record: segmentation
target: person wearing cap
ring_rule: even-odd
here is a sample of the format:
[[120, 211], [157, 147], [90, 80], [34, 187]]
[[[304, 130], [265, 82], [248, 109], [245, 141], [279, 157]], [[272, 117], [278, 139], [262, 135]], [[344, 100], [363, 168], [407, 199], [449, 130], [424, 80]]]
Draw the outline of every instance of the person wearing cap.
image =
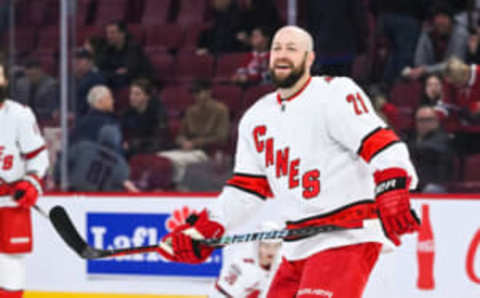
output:
[[87, 49], [81, 48], [76, 51], [75, 55], [74, 66], [74, 73], [76, 81], [76, 100], [74, 105], [75, 107], [75, 113], [79, 118], [87, 113], [89, 108], [87, 100], [87, 94], [91, 88], [97, 85], [104, 85], [106, 82], [104, 77], [98, 70], [94, 64], [92, 55]]
[[[275, 272], [279, 262], [281, 254], [280, 252], [282, 244], [282, 239], [271, 239], [255, 242], [251, 242], [242, 247], [241, 252], [234, 254], [230, 260], [228, 258], [225, 260], [219, 276], [210, 291], [209, 298], [238, 297], [243, 297], [247, 298], [254, 297], [263, 297], [266, 293], [272, 277]], [[264, 221], [259, 226], [260, 231], [264, 232], [280, 230], [280, 226], [276, 223], [272, 221]]]
[[187, 166], [198, 163], [207, 161], [209, 158], [207, 154], [212, 153], [226, 144], [229, 136], [230, 124], [229, 110], [226, 105], [212, 98], [211, 93], [211, 82], [207, 80], [195, 80], [190, 89], [195, 99], [195, 103], [186, 109], [185, 115], [181, 122], [180, 130], [175, 140], [178, 149], [169, 151], [160, 152], [159, 155], [168, 158], [173, 162], [175, 169], [174, 182], [178, 186], [185, 174]]
[[403, 71], [403, 75], [415, 80], [426, 74], [437, 72], [443, 70], [445, 60], [453, 56], [459, 57], [462, 61], [466, 59], [468, 44], [468, 32], [464, 26], [455, 23], [452, 11], [449, 5], [445, 3], [441, 3], [436, 5], [433, 10], [433, 24], [432, 28], [424, 29], [421, 34], [417, 43], [414, 60], [414, 68], [408, 68]]

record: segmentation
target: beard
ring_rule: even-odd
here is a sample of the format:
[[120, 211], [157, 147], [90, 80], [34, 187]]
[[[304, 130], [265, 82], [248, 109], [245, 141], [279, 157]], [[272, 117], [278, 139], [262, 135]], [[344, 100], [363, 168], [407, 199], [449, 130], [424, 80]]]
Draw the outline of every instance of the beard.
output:
[[274, 68], [270, 68], [270, 72], [272, 80], [274, 84], [277, 88], [289, 88], [295, 85], [304, 74], [306, 70], [306, 56], [298, 67], [292, 69], [290, 74], [284, 78], [280, 78], [276, 76]]
[[8, 88], [5, 86], [0, 86], [0, 103], [4, 102], [6, 99], [8, 95]]

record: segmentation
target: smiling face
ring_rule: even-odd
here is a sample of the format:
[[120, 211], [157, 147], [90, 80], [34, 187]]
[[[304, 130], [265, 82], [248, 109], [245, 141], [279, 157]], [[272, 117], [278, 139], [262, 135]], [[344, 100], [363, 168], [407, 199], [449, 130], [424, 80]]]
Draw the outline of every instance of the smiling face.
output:
[[310, 35], [302, 29], [292, 26], [288, 26], [281, 29], [275, 34], [270, 52], [270, 62], [269, 66], [273, 81], [279, 88], [289, 88], [295, 85], [299, 80], [305, 76], [310, 76], [310, 69], [313, 63], [314, 58], [313, 49], [313, 43]]

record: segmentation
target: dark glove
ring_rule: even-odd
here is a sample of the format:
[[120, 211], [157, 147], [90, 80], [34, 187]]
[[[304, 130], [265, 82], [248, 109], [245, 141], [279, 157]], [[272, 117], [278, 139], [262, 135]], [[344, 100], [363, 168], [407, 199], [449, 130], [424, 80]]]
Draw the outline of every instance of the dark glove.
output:
[[409, 194], [408, 188], [410, 183], [410, 179], [404, 169], [398, 168], [391, 168], [380, 171], [375, 171], [374, 178], [376, 185], [375, 192], [376, 200], [379, 216], [381, 220], [383, 229], [385, 234], [397, 246], [401, 244], [399, 236], [408, 233], [412, 233], [419, 229], [419, 221], [414, 211], [410, 209]]
[[225, 231], [224, 227], [220, 224], [214, 221], [209, 220], [206, 209], [199, 214], [194, 214], [189, 216], [186, 221], [187, 223], [176, 228], [162, 239], [162, 243], [157, 250], [162, 256], [171, 261], [183, 263], [194, 264], [202, 263], [211, 255], [215, 248], [201, 244], [196, 240], [221, 237]]

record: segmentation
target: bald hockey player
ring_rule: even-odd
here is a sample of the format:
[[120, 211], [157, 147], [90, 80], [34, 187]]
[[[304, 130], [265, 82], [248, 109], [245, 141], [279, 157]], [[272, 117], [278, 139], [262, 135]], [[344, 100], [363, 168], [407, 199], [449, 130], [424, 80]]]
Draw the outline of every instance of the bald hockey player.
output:
[[[375, 113], [368, 97], [351, 79], [344, 77], [312, 77], [310, 71], [314, 58], [312, 35], [298, 27], [288, 25], [276, 32], [271, 46], [269, 67], [277, 90], [261, 98], [245, 112], [240, 122], [233, 177], [227, 183], [213, 208], [190, 218], [185, 224], [164, 237], [164, 243], [171, 243], [172, 253], [159, 247], [158, 252], [173, 261], [195, 264], [205, 261], [214, 249], [197, 243], [189, 235], [199, 238], [219, 237], [234, 227], [240, 225], [258, 209], [268, 196], [273, 198], [286, 221], [287, 228], [295, 229], [311, 226], [333, 224], [353, 228], [346, 231], [322, 233], [313, 236], [285, 239], [282, 249], [284, 257], [274, 277], [267, 296], [272, 298], [295, 297], [307, 298], [312, 297], [356, 298], [361, 297], [367, 281], [380, 253], [382, 246], [389, 242], [400, 245], [400, 236], [418, 230], [418, 221], [410, 209], [409, 188], [415, 187], [417, 178], [406, 147]], [[366, 219], [373, 221], [372, 225], [363, 225]]]
[[25, 269], [24, 256], [32, 250], [32, 227], [30, 215], [30, 207], [34, 205], [42, 191], [42, 178], [45, 174], [48, 167], [48, 157], [44, 140], [41, 135], [34, 115], [31, 109], [14, 101], [7, 99], [7, 80], [5, 67], [0, 64], [0, 192], [0, 298], [21, 298], [25, 287]]
[[[277, 264], [280, 256], [279, 251], [282, 244], [282, 239], [270, 239], [257, 242], [252, 242], [247, 244], [229, 260], [224, 258], [224, 264], [219, 276], [214, 285], [208, 298], [236, 297], [241, 298], [258, 298], [268, 290], [271, 274], [275, 272], [275, 264]], [[279, 225], [271, 221], [265, 221], [260, 225], [259, 230], [266, 232], [280, 229]]]

